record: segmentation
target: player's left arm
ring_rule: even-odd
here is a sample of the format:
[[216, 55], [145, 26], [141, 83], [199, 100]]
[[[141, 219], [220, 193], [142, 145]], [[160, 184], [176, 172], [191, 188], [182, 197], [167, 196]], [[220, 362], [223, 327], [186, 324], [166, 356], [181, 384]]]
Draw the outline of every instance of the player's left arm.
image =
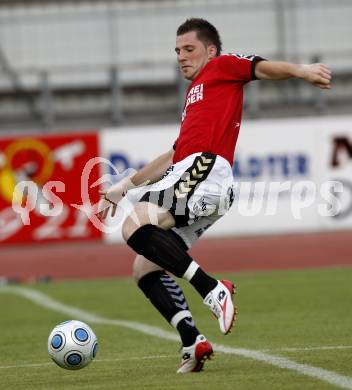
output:
[[271, 61], [260, 61], [255, 64], [255, 75], [257, 79], [264, 80], [285, 80], [291, 78], [297, 78], [302, 79], [315, 86], [325, 89], [331, 89], [331, 71], [327, 65], [319, 63], [309, 64], [296, 64], [287, 62]]

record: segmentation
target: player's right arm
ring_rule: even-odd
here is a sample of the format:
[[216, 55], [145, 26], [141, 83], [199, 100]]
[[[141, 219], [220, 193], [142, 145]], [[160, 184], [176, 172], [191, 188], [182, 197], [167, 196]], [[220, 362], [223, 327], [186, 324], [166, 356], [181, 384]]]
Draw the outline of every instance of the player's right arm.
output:
[[131, 175], [124, 178], [117, 183], [113, 185], [105, 191], [100, 193], [102, 197], [98, 205], [98, 210], [97, 214], [100, 219], [105, 219], [110, 211], [113, 217], [115, 214], [118, 202], [126, 195], [129, 190], [140, 186], [150, 184], [156, 182], [161, 179], [161, 178], [167, 169], [172, 164], [174, 152], [174, 148], [167, 152], [162, 154], [139, 170]]

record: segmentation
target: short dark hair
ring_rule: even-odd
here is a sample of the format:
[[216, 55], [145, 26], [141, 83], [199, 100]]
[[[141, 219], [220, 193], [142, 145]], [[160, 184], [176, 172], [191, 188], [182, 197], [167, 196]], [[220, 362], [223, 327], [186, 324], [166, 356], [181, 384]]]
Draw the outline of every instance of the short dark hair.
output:
[[216, 46], [217, 52], [218, 57], [221, 53], [222, 47], [222, 43], [218, 32], [216, 28], [210, 23], [206, 20], [201, 18], [189, 18], [182, 24], [178, 27], [177, 32], [177, 36], [193, 31], [195, 31], [199, 40], [203, 42], [205, 46], [212, 44]]

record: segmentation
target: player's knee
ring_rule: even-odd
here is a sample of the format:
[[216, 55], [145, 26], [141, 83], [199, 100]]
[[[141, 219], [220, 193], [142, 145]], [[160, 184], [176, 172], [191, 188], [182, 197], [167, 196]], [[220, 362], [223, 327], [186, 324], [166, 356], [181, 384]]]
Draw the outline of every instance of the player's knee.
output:
[[121, 231], [123, 239], [124, 239], [126, 243], [136, 229], [133, 229], [129, 220], [129, 217], [127, 217], [122, 226], [122, 230]]
[[134, 261], [133, 266], [133, 277], [137, 283], [144, 275], [145, 274], [143, 270], [144, 268], [143, 264], [144, 262], [144, 257], [140, 255], [137, 255]]
[[137, 284], [139, 280], [144, 276], [149, 273], [156, 271], [162, 270], [162, 268], [151, 262], [144, 257], [140, 255], [137, 255], [134, 261], [133, 266], [133, 276]]
[[134, 260], [133, 265], [133, 269], [132, 273], [133, 277], [137, 283], [139, 283], [138, 282], [142, 276], [141, 271], [141, 263], [140, 258], [143, 256], [139, 255], [138, 254]]

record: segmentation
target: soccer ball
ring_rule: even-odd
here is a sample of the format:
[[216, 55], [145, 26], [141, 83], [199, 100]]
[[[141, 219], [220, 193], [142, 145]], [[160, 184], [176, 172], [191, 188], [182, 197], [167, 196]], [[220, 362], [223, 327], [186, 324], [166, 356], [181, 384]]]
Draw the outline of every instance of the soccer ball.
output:
[[71, 370], [78, 370], [88, 365], [96, 356], [98, 345], [97, 338], [92, 329], [88, 325], [83, 322], [75, 320], [70, 320], [58, 324], [51, 332], [48, 339], [48, 352], [54, 362], [63, 368]]

